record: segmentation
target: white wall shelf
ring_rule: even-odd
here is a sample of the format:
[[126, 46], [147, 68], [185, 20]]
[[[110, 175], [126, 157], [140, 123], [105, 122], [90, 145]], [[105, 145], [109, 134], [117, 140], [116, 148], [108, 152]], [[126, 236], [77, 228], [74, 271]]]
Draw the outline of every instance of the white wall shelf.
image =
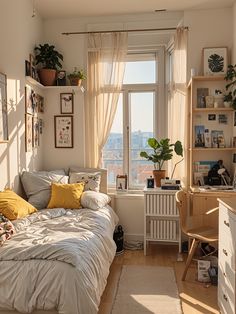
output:
[[81, 90], [83, 92], [85, 91], [83, 86], [75, 86], [71, 85], [61, 86], [45, 86], [43, 85], [39, 82], [34, 79], [30, 76], [26, 76], [26, 81], [34, 86], [39, 87], [39, 88], [49, 90], [49, 89], [60, 90]]

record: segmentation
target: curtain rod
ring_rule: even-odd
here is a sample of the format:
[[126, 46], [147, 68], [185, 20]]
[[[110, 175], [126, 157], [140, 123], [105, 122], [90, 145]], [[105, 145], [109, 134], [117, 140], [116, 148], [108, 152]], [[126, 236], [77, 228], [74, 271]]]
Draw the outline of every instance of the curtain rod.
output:
[[[164, 31], [175, 30], [178, 28], [176, 27], [171, 27], [169, 28], [162, 28], [144, 29], [134, 29], [120, 30], [116, 30], [94, 31], [89, 31], [71, 32], [63, 32], [62, 35], [72, 35], [89, 34], [106, 33], [124, 32], [137, 32], [154, 31]], [[184, 27], [184, 29], [188, 29], [188, 27]]]

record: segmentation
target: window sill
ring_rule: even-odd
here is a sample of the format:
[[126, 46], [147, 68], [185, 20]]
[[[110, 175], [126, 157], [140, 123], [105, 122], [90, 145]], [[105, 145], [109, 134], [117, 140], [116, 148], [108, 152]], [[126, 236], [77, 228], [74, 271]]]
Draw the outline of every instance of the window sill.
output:
[[126, 198], [131, 199], [143, 198], [144, 196], [143, 191], [141, 190], [137, 190], [125, 192], [118, 192], [115, 190], [109, 190], [108, 195], [111, 197], [119, 199], [123, 198], [128, 199]]

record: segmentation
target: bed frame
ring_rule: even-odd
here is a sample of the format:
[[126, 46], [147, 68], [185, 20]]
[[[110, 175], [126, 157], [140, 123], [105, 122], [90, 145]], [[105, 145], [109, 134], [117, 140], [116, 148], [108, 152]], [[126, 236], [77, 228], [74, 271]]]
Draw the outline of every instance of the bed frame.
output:
[[[70, 167], [70, 172], [85, 172], [89, 173], [100, 172], [101, 174], [100, 192], [107, 194], [108, 189], [107, 188], [107, 169], [97, 168], [84, 168], [73, 166], [75, 167]], [[38, 310], [31, 313], [34, 314], [58, 314], [58, 312], [56, 311], [50, 311]], [[0, 310], [0, 314], [20, 314], [20, 312], [16, 311], [4, 310]]]

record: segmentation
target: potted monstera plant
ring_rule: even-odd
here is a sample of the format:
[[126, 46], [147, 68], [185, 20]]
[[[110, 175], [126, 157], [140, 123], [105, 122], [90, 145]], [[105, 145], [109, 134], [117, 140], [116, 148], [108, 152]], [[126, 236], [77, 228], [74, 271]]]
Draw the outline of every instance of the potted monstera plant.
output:
[[155, 138], [149, 138], [147, 142], [149, 147], [152, 148], [152, 153], [148, 154], [145, 150], [140, 152], [140, 156], [152, 162], [153, 162], [154, 166], [153, 174], [157, 188], [161, 186], [161, 179], [165, 178], [166, 176], [166, 170], [161, 169], [163, 166], [165, 161], [172, 159], [174, 151], [178, 156], [183, 156], [183, 149], [182, 144], [179, 140], [174, 143], [170, 143], [170, 139], [166, 138], [159, 141]]
[[34, 48], [36, 54], [35, 59], [36, 65], [38, 65], [41, 67], [38, 71], [39, 76], [40, 80], [41, 83], [46, 86], [50, 86], [55, 85], [57, 70], [62, 68], [61, 60], [62, 62], [63, 60], [63, 55], [56, 50], [55, 51], [55, 46], [47, 44], [43, 44], [38, 46]]

